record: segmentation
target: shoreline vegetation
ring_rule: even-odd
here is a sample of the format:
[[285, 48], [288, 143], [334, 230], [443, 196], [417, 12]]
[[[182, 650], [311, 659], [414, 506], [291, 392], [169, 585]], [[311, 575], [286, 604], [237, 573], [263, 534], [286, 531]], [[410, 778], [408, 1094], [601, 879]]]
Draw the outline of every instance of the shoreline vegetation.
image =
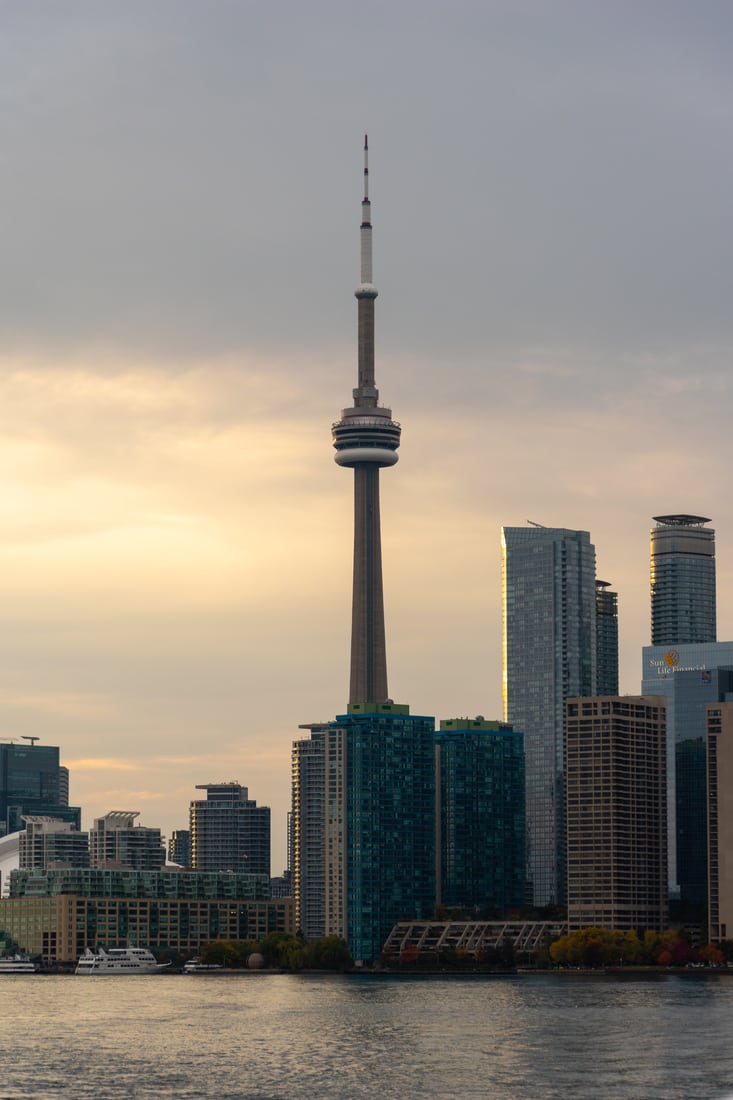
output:
[[[391, 977], [410, 976], [506, 976], [528, 974], [650, 974], [681, 973], [686, 974], [733, 973], [733, 940], [695, 945], [691, 936], [678, 928], [662, 932], [611, 931], [600, 928], [585, 928], [544, 943], [534, 954], [515, 952], [512, 942], [506, 939], [494, 946], [473, 952], [450, 947], [440, 950], [419, 950], [414, 945], [383, 953], [372, 966], [355, 965], [345, 941], [334, 934], [307, 943], [301, 935], [273, 932], [257, 941], [214, 940], [202, 946], [198, 956], [202, 964], [222, 967], [216, 973], [270, 974], [277, 973], [349, 974]], [[158, 960], [171, 963], [169, 973], [179, 973], [188, 959], [177, 953], [161, 951]], [[40, 973], [66, 973], [74, 970], [76, 962], [41, 968]]]

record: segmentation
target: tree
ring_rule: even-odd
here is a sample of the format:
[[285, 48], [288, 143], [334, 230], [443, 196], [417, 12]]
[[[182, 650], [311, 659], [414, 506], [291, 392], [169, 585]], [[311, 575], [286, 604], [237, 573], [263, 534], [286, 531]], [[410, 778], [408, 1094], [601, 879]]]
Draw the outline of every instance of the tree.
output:
[[304, 965], [309, 968], [332, 971], [343, 971], [353, 966], [353, 961], [346, 941], [336, 935], [330, 935], [313, 941], [304, 948]]
[[276, 931], [268, 934], [257, 942], [255, 950], [262, 955], [266, 967], [274, 967], [282, 965], [287, 946], [291, 943], [301, 944], [298, 938], [282, 931]]
[[721, 966], [725, 960], [724, 953], [717, 944], [710, 943], [699, 949], [698, 956], [699, 961], [709, 966]]
[[231, 969], [243, 967], [245, 960], [241, 951], [242, 944], [234, 941], [217, 940], [211, 941], [203, 946], [200, 951], [201, 962], [208, 964], [219, 964]]

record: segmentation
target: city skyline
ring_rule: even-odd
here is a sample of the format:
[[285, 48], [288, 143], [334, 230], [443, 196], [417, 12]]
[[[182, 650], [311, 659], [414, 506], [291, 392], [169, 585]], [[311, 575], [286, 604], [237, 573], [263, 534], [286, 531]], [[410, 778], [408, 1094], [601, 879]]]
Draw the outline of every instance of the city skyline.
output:
[[731, 226], [729, 220], [731, 75], [726, 57], [733, 12], [712, 4], [703, 17], [682, 4], [553, 5], [552, 11], [507, 4], [404, 5], [364, 23], [357, 9], [292, 5], [287, 22], [265, 6], [208, 8], [181, 0], [154, 6], [21, 5], [5, 10], [0, 54], [6, 79], [4, 205], [2, 428], [2, 737], [40, 736], [71, 769], [70, 801], [84, 809], [84, 824], [111, 809], [132, 806], [146, 824], [182, 830], [196, 784], [238, 780], [273, 810], [273, 872], [284, 859], [290, 747], [300, 722], [326, 720], [347, 703], [351, 555], [347, 531], [350, 485], [328, 456], [328, 424], [353, 362], [353, 163], [362, 132], [370, 133], [380, 215], [378, 356], [384, 401], [405, 419], [399, 478], [387, 478], [382, 495], [384, 576], [391, 695], [422, 714], [501, 716], [500, 528], [533, 522], [591, 532], [599, 572], [619, 594], [620, 691], [639, 693], [642, 646], [649, 644], [648, 532], [654, 515], [688, 512], [713, 516], [717, 543], [718, 638], [733, 638], [733, 519], [722, 510], [729, 460]]

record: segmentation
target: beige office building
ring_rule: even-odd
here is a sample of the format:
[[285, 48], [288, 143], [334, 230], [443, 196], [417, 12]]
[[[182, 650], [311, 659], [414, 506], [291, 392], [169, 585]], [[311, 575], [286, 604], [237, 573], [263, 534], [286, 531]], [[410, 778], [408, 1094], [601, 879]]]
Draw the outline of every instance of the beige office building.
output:
[[615, 930], [663, 930], [667, 923], [666, 760], [665, 699], [651, 696], [605, 696], [569, 699], [566, 704], [567, 895], [569, 931], [592, 926]]
[[733, 702], [712, 703], [706, 706], [707, 740], [708, 845], [708, 893], [709, 939], [716, 942], [733, 937]]

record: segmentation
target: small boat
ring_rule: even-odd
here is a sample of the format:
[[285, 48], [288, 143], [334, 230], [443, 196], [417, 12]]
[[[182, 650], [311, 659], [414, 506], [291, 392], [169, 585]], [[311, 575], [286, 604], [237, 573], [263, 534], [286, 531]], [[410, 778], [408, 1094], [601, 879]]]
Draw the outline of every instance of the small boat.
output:
[[150, 950], [134, 947], [111, 948], [107, 951], [100, 948], [96, 953], [87, 948], [79, 959], [74, 974], [96, 975], [149, 974], [161, 972], [169, 967], [170, 963], [159, 964]]
[[195, 957], [184, 964], [183, 973], [189, 974], [196, 973], [214, 973], [223, 971], [226, 968], [220, 963], [202, 963], [199, 957]]
[[0, 956], [0, 974], [23, 974], [36, 973], [39, 966], [26, 955], [17, 954], [12, 956]]

